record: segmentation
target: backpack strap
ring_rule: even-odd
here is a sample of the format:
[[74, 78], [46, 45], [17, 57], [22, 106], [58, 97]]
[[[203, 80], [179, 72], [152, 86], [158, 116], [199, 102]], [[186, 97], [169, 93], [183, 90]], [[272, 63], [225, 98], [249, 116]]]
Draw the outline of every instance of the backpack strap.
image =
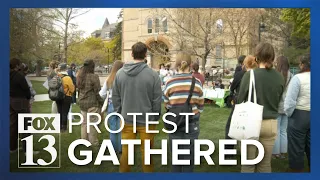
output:
[[194, 89], [195, 85], [195, 81], [196, 81], [195, 77], [192, 76], [192, 83], [189, 91], [189, 95], [187, 100], [186, 103], [189, 104], [190, 104], [190, 102]]

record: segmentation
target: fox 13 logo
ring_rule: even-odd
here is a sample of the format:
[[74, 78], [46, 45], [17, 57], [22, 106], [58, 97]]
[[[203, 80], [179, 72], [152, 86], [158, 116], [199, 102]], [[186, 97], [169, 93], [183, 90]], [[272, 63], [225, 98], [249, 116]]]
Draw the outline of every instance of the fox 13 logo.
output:
[[18, 144], [20, 149], [21, 145], [24, 153], [23, 157], [20, 152], [18, 156], [18, 164], [19, 168], [60, 168], [60, 150], [61, 146], [60, 142], [61, 138], [60, 133], [60, 114], [18, 114], [18, 134], [21, 139]]

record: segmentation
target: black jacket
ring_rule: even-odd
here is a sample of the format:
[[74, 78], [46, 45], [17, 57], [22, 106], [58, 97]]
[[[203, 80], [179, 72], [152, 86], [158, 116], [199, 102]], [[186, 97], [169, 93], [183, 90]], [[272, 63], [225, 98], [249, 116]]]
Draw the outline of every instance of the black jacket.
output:
[[241, 80], [245, 73], [245, 71], [241, 69], [241, 70], [238, 69], [239, 65], [236, 69], [234, 76], [233, 82], [231, 84], [230, 90], [231, 94], [235, 94], [239, 93], [240, 88]]
[[20, 72], [14, 71], [10, 71], [10, 97], [17, 98], [22, 98], [31, 99], [31, 92], [27, 82], [24, 75], [23, 76]]

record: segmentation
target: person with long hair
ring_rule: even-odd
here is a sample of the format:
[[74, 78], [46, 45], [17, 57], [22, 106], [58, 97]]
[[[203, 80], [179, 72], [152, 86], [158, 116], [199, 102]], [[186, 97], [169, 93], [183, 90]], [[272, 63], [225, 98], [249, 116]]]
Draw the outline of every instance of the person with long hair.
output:
[[[175, 65], [178, 70], [178, 74], [174, 75], [171, 79], [167, 81], [164, 91], [164, 103], [165, 107], [169, 112], [171, 108], [178, 107], [183, 107], [186, 102], [190, 96], [190, 102], [188, 103], [192, 105], [192, 110], [195, 115], [189, 117], [189, 133], [185, 132], [186, 127], [183, 125], [179, 126], [177, 130], [173, 133], [169, 135], [169, 143], [172, 151], [172, 140], [177, 139], [187, 139], [191, 141], [189, 145], [185, 145], [184, 149], [190, 151], [190, 154], [184, 156], [184, 160], [190, 160], [190, 165], [180, 166], [182, 165], [172, 165], [172, 172], [193, 172], [194, 166], [194, 140], [199, 138], [200, 130], [200, 114], [203, 110], [204, 100], [203, 93], [202, 84], [200, 80], [192, 76], [191, 72], [191, 55], [181, 52], [176, 55], [176, 63]], [[193, 91], [191, 91], [191, 87], [193, 81], [195, 82]]]
[[56, 101], [57, 108], [58, 112], [60, 115], [60, 119], [61, 131], [64, 132], [67, 130], [68, 120], [68, 116], [70, 108], [72, 101], [72, 94], [73, 94], [75, 90], [75, 86], [70, 76], [68, 76], [67, 69], [67, 65], [66, 63], [62, 63], [58, 65], [57, 75], [61, 78], [63, 87], [63, 92], [64, 90], [65, 97], [61, 100]]
[[91, 116], [90, 119], [87, 119], [87, 113], [96, 113], [101, 114], [101, 108], [103, 104], [103, 100], [99, 94], [101, 87], [100, 83], [99, 76], [94, 73], [95, 64], [93, 60], [86, 60], [83, 66], [79, 72], [77, 78], [76, 78], [79, 91], [78, 103], [82, 114], [84, 119], [81, 125], [81, 138], [89, 141], [94, 147], [99, 145], [97, 134], [97, 130], [92, 126], [90, 126], [90, 133], [87, 132], [87, 122], [97, 122], [98, 118], [95, 116]]
[[[123, 62], [119, 60], [118, 60], [114, 62], [113, 67], [109, 76], [106, 81], [105, 81], [103, 86], [99, 93], [102, 98], [104, 99], [108, 98], [108, 101], [107, 112], [108, 114], [114, 112], [114, 109], [112, 101], [112, 88], [114, 80], [119, 69], [121, 69], [123, 66]], [[118, 133], [110, 133], [110, 139], [116, 152], [116, 153], [121, 154], [122, 150], [121, 141], [121, 134], [120, 132]], [[113, 116], [108, 119], [109, 127], [111, 130], [115, 131], [119, 129], [120, 127], [120, 120], [118, 116]], [[107, 98], [106, 95], [107, 97], [107, 92], [109, 92], [109, 94]]]
[[[50, 81], [53, 77], [57, 75], [58, 62], [54, 61], [51, 61], [49, 65], [49, 71], [47, 73], [47, 81]], [[58, 111], [56, 101], [52, 101], [51, 112], [52, 113], [58, 113]]]
[[284, 159], [287, 152], [287, 147], [288, 143], [287, 136], [287, 132], [288, 118], [285, 113], [284, 110], [284, 101], [286, 96], [287, 90], [288, 85], [293, 75], [291, 73], [289, 69], [290, 67], [288, 59], [284, 56], [279, 56], [276, 60], [274, 64], [277, 71], [281, 73], [285, 80], [285, 89], [281, 98], [278, 109], [279, 115], [277, 119], [278, 123], [278, 133], [273, 150], [273, 158], [275, 158]]
[[[267, 43], [261, 43], [256, 46], [255, 52], [255, 59], [258, 64], [258, 68], [254, 69], [253, 70], [255, 78], [255, 86], [257, 98], [257, 103], [263, 106], [263, 117], [260, 134], [259, 141], [263, 146], [265, 151], [264, 156], [261, 162], [256, 165], [242, 165], [241, 172], [260, 172], [264, 173], [271, 172], [271, 168], [272, 152], [274, 144], [277, 134], [277, 121], [276, 119], [279, 115], [278, 111], [279, 103], [283, 93], [285, 84], [283, 76], [277, 71], [273, 68], [273, 64], [275, 56], [274, 48], [271, 44]], [[241, 81], [240, 90], [237, 101], [237, 103], [243, 103], [248, 99], [250, 79], [250, 72], [246, 72]], [[249, 160], [256, 158], [256, 146], [249, 146], [246, 153]]]
[[304, 172], [304, 154], [306, 154], [308, 161], [309, 171], [310, 173], [310, 113], [311, 109], [310, 88], [311, 79], [310, 68], [311, 70], [310, 61], [310, 54], [301, 56], [299, 60], [300, 64], [299, 66], [301, 71], [296, 75], [292, 78], [289, 84], [288, 89], [284, 103], [284, 110], [286, 114], [289, 118], [288, 123], [287, 133], [288, 137], [288, 148], [289, 170], [291, 172]]

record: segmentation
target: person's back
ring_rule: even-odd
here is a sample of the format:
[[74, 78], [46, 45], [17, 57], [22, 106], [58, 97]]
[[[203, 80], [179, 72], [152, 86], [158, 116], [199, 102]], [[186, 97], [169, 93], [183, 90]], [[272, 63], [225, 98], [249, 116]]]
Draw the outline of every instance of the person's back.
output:
[[[117, 72], [112, 89], [112, 101], [115, 111], [119, 113], [124, 117], [125, 123], [122, 132], [122, 139], [135, 139], [138, 133], [142, 142], [149, 140], [151, 145], [151, 150], [153, 147], [155, 134], [147, 132], [146, 122], [147, 120], [146, 113], [158, 113], [159, 115], [149, 117], [148, 121], [158, 121], [161, 111], [161, 102], [162, 96], [161, 81], [158, 74], [147, 66], [144, 62], [147, 52], [147, 47], [144, 43], [138, 42], [132, 46], [132, 55], [135, 62], [126, 64]], [[130, 167], [128, 163], [128, 145], [122, 145], [122, 154], [120, 162], [120, 172], [130, 172]], [[144, 172], [154, 172], [152, 160], [150, 165], [146, 165], [144, 161], [144, 146], [141, 147], [142, 159], [142, 167]], [[142, 115], [136, 117], [136, 124], [133, 124], [133, 116], [127, 113], [142, 113]], [[157, 126], [153, 125], [148, 125], [148, 130], [155, 130]]]
[[[137, 116], [137, 124], [144, 125], [146, 122], [145, 113], [161, 113], [161, 97], [162, 93], [161, 88], [161, 82], [159, 77], [157, 73], [150, 68], [143, 61], [138, 63], [129, 63], [124, 65], [122, 69], [119, 70], [115, 79], [113, 91], [113, 97], [119, 97], [113, 100], [115, 111], [119, 112], [124, 118], [126, 123], [132, 124], [133, 120], [133, 116], [128, 116], [127, 113], [136, 113], [138, 112], [144, 114], [141, 116]], [[149, 121], [157, 121], [159, 118], [159, 116], [149, 117]], [[119, 98], [122, 97], [119, 102]]]
[[[241, 81], [240, 90], [238, 98], [238, 103], [244, 102], [248, 100], [249, 87], [250, 81], [250, 71], [253, 71], [255, 80], [254, 83], [256, 91], [257, 99], [257, 103], [263, 106], [263, 114], [260, 132], [259, 142], [262, 144], [265, 150], [265, 154], [262, 161], [256, 165], [242, 165], [241, 172], [272, 172], [271, 164], [272, 154], [273, 148], [277, 133], [277, 122], [276, 118], [279, 116], [278, 109], [279, 104], [284, 88], [285, 82], [283, 76], [277, 71], [273, 68], [273, 64], [275, 56], [274, 49], [272, 45], [268, 43], [261, 43], [256, 47], [254, 56], [259, 68], [254, 69], [247, 72], [243, 77]], [[256, 157], [255, 147], [249, 147], [248, 150], [247, 157], [250, 159]], [[251, 100], [254, 98], [250, 96]]]
[[[257, 96], [257, 103], [264, 106], [263, 117], [263, 119], [276, 119], [278, 115], [278, 108], [284, 88], [284, 81], [283, 77], [280, 73], [273, 69], [268, 70], [263, 68], [256, 68], [258, 69], [254, 69], [255, 80], [255, 84]], [[238, 102], [239, 103], [243, 103], [241, 102], [247, 101], [249, 89], [250, 73], [251, 72], [247, 72], [243, 77], [241, 85], [241, 89], [244, 88], [246, 89], [246, 92], [240, 91]]]
[[97, 74], [89, 73], [84, 76], [86, 76], [84, 80], [83, 87], [79, 88], [79, 98], [78, 96], [79, 101], [79, 105], [81, 110], [83, 111], [87, 111], [89, 108], [94, 107], [100, 107], [103, 103], [103, 101], [99, 94], [100, 88], [101, 90], [100, 84], [99, 77]]

